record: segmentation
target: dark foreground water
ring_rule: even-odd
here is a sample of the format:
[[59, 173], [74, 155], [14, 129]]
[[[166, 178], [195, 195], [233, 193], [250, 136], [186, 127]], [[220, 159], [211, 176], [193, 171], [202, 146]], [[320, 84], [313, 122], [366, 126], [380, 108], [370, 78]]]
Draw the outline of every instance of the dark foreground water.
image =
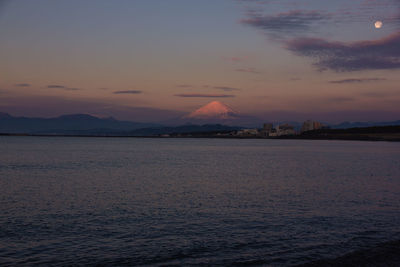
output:
[[218, 265], [248, 264], [263, 265], [285, 265], [300, 264], [320, 259], [337, 257], [351, 251], [367, 248], [382, 242], [400, 239], [400, 143], [374, 142], [277, 140], [177, 139], [0, 137], [0, 265], [26, 264], [63, 265], [107, 264], [112, 265], [196, 265], [201, 264]]

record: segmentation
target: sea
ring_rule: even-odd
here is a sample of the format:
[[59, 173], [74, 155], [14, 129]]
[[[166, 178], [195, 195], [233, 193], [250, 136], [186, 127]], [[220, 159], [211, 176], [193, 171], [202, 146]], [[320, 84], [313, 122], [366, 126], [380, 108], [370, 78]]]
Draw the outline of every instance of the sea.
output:
[[0, 141], [0, 266], [29, 265], [57, 266], [94, 265], [119, 266], [219, 266], [251, 265], [258, 266], [290, 266], [304, 264], [323, 259], [333, 259], [350, 252], [378, 246], [384, 242], [400, 240], [400, 143], [392, 142], [243, 139], [169, 138], [34, 137], [23, 136], [1, 136]]

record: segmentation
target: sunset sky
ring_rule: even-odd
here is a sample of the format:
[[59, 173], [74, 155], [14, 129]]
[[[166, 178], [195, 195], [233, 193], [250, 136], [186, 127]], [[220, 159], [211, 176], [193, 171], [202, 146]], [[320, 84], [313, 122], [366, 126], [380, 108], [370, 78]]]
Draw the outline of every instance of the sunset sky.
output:
[[[314, 119], [330, 122], [349, 120], [400, 120], [400, 0], [394, 0], [184, 0], [71, 0], [65, 1], [43, 0], [0, 0], [0, 111], [20, 116], [54, 117], [62, 114], [83, 113], [135, 121], [161, 121], [184, 114], [214, 100], [224, 102], [239, 112], [259, 117], [269, 121]], [[374, 28], [375, 21], [383, 21], [382, 29]]]

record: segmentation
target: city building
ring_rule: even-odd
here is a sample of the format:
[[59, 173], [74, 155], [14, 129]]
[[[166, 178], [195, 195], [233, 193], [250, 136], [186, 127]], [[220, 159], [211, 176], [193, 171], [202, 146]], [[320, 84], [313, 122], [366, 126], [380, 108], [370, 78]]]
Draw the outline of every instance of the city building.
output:
[[275, 128], [275, 131], [271, 131], [268, 136], [272, 137], [277, 136], [294, 135], [296, 134], [294, 127], [294, 126], [287, 124], [283, 124], [278, 126]]
[[273, 124], [271, 123], [265, 123], [264, 122], [263, 127], [260, 132], [260, 135], [263, 137], [268, 137], [270, 133], [274, 130], [273, 128]]
[[241, 136], [247, 137], [252, 136], [259, 136], [260, 133], [258, 129], [244, 129], [239, 131], [238, 131], [236, 135]]
[[312, 130], [316, 130], [324, 128], [324, 125], [322, 123], [315, 121], [308, 120], [304, 122], [301, 129], [301, 132], [312, 131]]

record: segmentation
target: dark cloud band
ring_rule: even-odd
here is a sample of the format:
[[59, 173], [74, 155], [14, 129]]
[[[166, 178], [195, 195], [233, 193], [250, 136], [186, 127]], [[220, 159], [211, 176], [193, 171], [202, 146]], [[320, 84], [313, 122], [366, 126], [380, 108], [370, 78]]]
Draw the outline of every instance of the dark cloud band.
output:
[[48, 85], [47, 88], [54, 89], [65, 89], [66, 87], [62, 85]]
[[375, 82], [380, 81], [384, 81], [387, 79], [381, 78], [353, 78], [349, 79], [337, 80], [329, 81], [329, 83], [336, 84], [341, 84], [358, 83]]
[[135, 90], [126, 90], [124, 91], [114, 91], [113, 94], [141, 94], [142, 92], [143, 91]]
[[334, 42], [319, 38], [299, 38], [286, 42], [286, 48], [294, 53], [298, 55], [312, 58], [315, 60], [314, 65], [321, 70], [325, 70], [330, 69], [338, 72], [368, 70], [373, 70], [396, 69], [400, 68], [400, 31], [384, 38], [371, 41], [361, 41], [348, 43], [338, 42]]
[[47, 88], [54, 89], [60, 89], [68, 91], [77, 91], [82, 89], [79, 88], [73, 88], [62, 85], [48, 85]]
[[32, 86], [28, 83], [17, 83], [19, 84], [15, 84], [15, 86], [20, 87], [28, 87]]
[[199, 94], [193, 93], [195, 94], [179, 94], [173, 95], [178, 97], [193, 98], [197, 98], [195, 97], [202, 98], [224, 98], [235, 97], [235, 95], [217, 94]]
[[274, 34], [291, 33], [295, 33], [304, 32], [310, 30], [311, 26], [316, 23], [320, 23], [329, 19], [330, 16], [317, 11], [303, 11], [296, 10], [282, 13], [275, 15], [263, 16], [255, 14], [252, 14], [250, 18], [241, 20], [241, 23], [261, 29]]
[[232, 87], [220, 86], [214, 86], [211, 88], [225, 91], [239, 91], [242, 89]]

